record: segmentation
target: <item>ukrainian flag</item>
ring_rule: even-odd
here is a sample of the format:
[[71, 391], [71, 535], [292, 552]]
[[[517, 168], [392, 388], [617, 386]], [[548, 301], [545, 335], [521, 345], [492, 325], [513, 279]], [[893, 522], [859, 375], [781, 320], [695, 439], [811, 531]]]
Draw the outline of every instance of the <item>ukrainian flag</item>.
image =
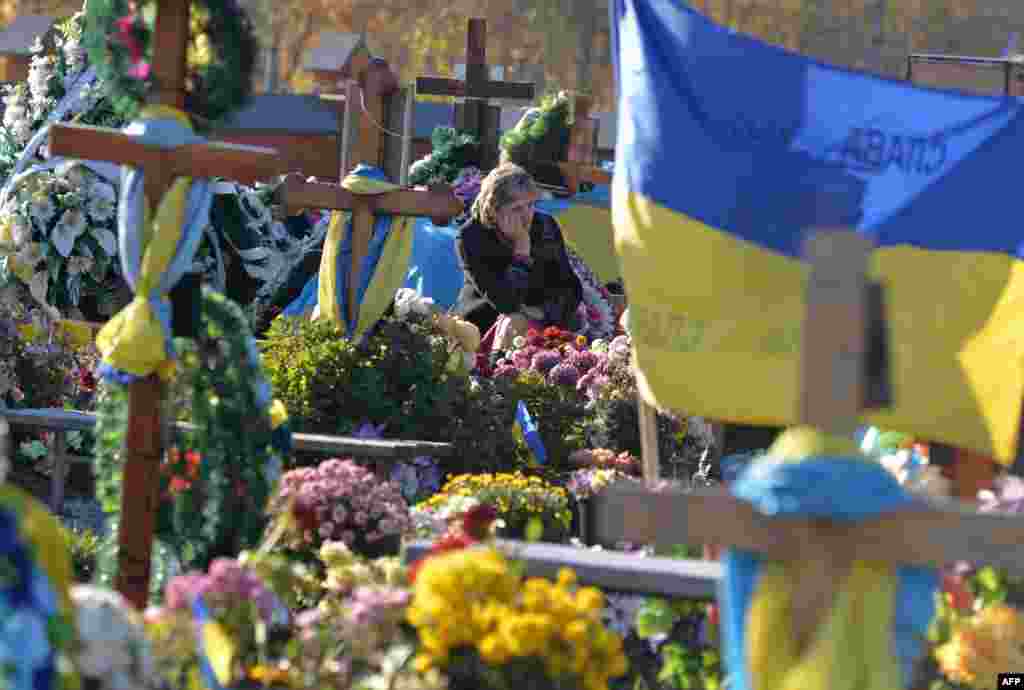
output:
[[647, 400], [726, 421], [782, 426], [798, 421], [800, 334], [807, 270], [799, 259], [802, 236], [810, 226], [846, 226], [868, 235], [878, 247], [871, 270], [887, 287], [894, 408], [866, 416], [867, 423], [987, 454], [1008, 465], [1014, 459], [1024, 384], [1024, 294], [1018, 170], [1024, 155], [1024, 122], [1020, 101], [925, 89], [828, 66], [759, 42], [716, 25], [678, 0], [612, 0], [611, 7], [620, 95], [612, 204], [616, 243], [630, 300], [630, 317]]

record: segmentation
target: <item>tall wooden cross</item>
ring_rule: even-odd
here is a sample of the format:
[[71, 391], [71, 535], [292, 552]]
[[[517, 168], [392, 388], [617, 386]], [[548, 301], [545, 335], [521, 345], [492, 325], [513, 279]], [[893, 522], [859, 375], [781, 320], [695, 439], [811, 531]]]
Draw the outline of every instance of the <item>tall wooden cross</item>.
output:
[[[1024, 573], [1024, 518], [972, 513], [956, 502], [937, 501], [854, 523], [817, 519], [768, 518], [723, 490], [675, 491], [618, 485], [590, 500], [586, 520], [589, 534], [599, 543], [622, 541], [660, 545], [712, 543], [765, 554], [774, 560], [813, 563], [813, 567], [793, 569], [798, 592], [791, 618], [794, 636], [802, 645], [808, 641], [835, 598], [836, 588], [854, 560], [863, 559], [915, 566], [938, 566], [960, 560], [983, 562]], [[885, 397], [871, 384], [872, 354], [870, 311], [873, 290], [866, 280], [869, 243], [854, 232], [838, 231], [815, 237], [810, 245], [811, 276], [808, 285], [800, 409], [803, 422], [833, 433], [848, 434], [854, 430], [860, 410]]]
[[[275, 150], [216, 143], [192, 144], [170, 149], [144, 144], [118, 130], [55, 124], [50, 133], [50, 148], [53, 155], [69, 158], [109, 161], [144, 169], [144, 194], [154, 208], [177, 177], [225, 177], [245, 183], [268, 179], [287, 171]], [[119, 527], [119, 565], [117, 588], [135, 606], [141, 609], [147, 604], [155, 523], [159, 502], [159, 471], [164, 445], [163, 401], [164, 386], [155, 375], [129, 385], [128, 427], [125, 439], [121, 521]], [[152, 102], [183, 109], [185, 100], [186, 50], [189, 34], [189, 0], [158, 0], [152, 67], [155, 83]]]
[[416, 83], [416, 93], [427, 95], [452, 96], [466, 100], [456, 111], [456, 128], [476, 134], [480, 142], [482, 167], [486, 170], [492, 168], [497, 163], [498, 141], [497, 136], [500, 112], [497, 108], [489, 106], [488, 99], [493, 98], [532, 100], [535, 94], [534, 84], [490, 80], [486, 58], [486, 18], [469, 19], [466, 54], [466, 79], [462, 80], [436, 77], [418, 77]]
[[353, 194], [337, 185], [307, 182], [299, 175], [289, 175], [277, 191], [277, 200], [290, 215], [304, 209], [351, 210], [353, 231], [351, 267], [348, 284], [348, 316], [351, 321], [355, 319], [358, 307], [357, 294], [359, 270], [367, 253], [372, 234], [375, 215], [393, 215], [431, 218], [436, 224], [443, 225], [463, 211], [463, 203], [457, 199], [448, 187], [437, 187], [427, 191], [408, 189], [400, 189], [382, 194], [366, 195]]

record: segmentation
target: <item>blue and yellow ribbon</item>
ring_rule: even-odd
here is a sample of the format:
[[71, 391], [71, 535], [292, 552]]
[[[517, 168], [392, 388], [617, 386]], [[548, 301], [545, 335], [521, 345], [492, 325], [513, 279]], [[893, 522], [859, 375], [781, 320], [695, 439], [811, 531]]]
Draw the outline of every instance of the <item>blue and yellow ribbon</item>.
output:
[[[351, 323], [348, 317], [348, 287], [352, 256], [352, 223], [350, 214], [340, 211], [333, 211], [323, 249], [319, 273], [308, 282], [301, 296], [284, 311], [288, 315], [303, 313], [316, 306], [315, 318], [326, 319], [343, 327], [349, 337], [360, 337], [376, 324], [392, 302], [395, 293], [404, 283], [413, 247], [413, 219], [408, 217], [378, 216], [375, 220], [367, 255], [359, 268], [357, 295], [359, 302], [356, 320]], [[360, 164], [340, 183], [344, 189], [358, 195], [375, 195], [397, 190], [399, 186], [388, 182], [380, 169]]]
[[[173, 372], [175, 355], [172, 344], [170, 292], [190, 268], [208, 222], [213, 193], [210, 181], [178, 177], [160, 200], [146, 199], [143, 190], [144, 170], [126, 168], [121, 191], [118, 222], [119, 248], [123, 273], [135, 296], [131, 303], [109, 321], [97, 335], [96, 344], [102, 355], [101, 376], [124, 382], [156, 373], [167, 379]], [[173, 107], [150, 105], [143, 109], [140, 120], [129, 125], [125, 131], [146, 143], [170, 147], [203, 141], [193, 132], [187, 116]]]
[[[730, 687], [738, 690], [890, 690], [907, 686], [933, 614], [938, 575], [934, 569], [905, 567], [897, 569], [883, 562], [854, 561], [832, 605], [804, 650], [799, 648], [792, 635], [791, 614], [794, 600], [802, 594], [792, 589], [793, 569], [814, 568], [815, 563], [779, 563], [736, 549], [727, 551], [724, 558], [725, 575], [720, 596], [723, 605], [722, 626], [725, 660], [731, 676]], [[803, 427], [783, 433], [765, 458], [754, 461], [731, 487], [732, 493], [769, 518], [828, 518], [841, 521], [857, 521], [916, 504], [917, 500], [906, 492], [886, 469], [858, 453], [854, 440], [831, 437]]]

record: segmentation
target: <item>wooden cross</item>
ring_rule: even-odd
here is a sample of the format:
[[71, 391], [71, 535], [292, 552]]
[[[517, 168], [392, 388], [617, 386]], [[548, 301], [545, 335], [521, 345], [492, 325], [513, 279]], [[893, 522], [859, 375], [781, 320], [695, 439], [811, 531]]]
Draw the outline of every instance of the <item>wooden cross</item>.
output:
[[362, 195], [352, 193], [336, 185], [306, 182], [300, 175], [289, 175], [277, 191], [277, 200], [285, 209], [288, 214], [311, 208], [351, 211], [353, 231], [351, 269], [349, 273], [348, 292], [348, 318], [354, 321], [358, 307], [357, 294], [359, 270], [367, 253], [372, 234], [375, 215], [393, 215], [431, 218], [435, 224], [443, 225], [463, 211], [463, 203], [452, 194], [451, 189], [445, 186], [435, 187], [428, 191], [408, 189], [400, 189], [382, 194]]
[[[708, 543], [726, 545], [767, 555], [776, 560], [814, 563], [814, 568], [794, 569], [798, 596], [792, 622], [795, 637], [802, 644], [808, 640], [836, 595], [836, 588], [855, 559], [884, 561], [904, 565], [937, 566], [958, 560], [982, 561], [1024, 572], [1024, 520], [1015, 517], [973, 514], [954, 502], [941, 502], [899, 511], [858, 523], [765, 517], [724, 490], [656, 491], [636, 486], [618, 485], [588, 502], [587, 531], [600, 543], [624, 541], [662, 545]], [[807, 314], [803, 326], [802, 392], [800, 402], [801, 421], [835, 434], [850, 434], [855, 429], [860, 410], [885, 403], [888, 392], [871, 377], [886, 368], [879, 366], [873, 311], [878, 298], [866, 277], [870, 245], [866, 239], [851, 231], [835, 231], [817, 235], [807, 244], [811, 271], [807, 289]]]
[[417, 94], [448, 96], [466, 99], [465, 104], [456, 112], [456, 128], [476, 134], [480, 142], [482, 168], [488, 169], [494, 166], [497, 160], [498, 143], [497, 134], [499, 117], [496, 108], [489, 107], [488, 98], [530, 100], [534, 98], [534, 84], [490, 80], [486, 58], [486, 18], [469, 19], [466, 54], [466, 79], [462, 80], [436, 77], [418, 77], [416, 83]]
[[[55, 125], [50, 132], [50, 149], [53, 155], [69, 158], [109, 161], [144, 169], [144, 193], [154, 209], [177, 176], [226, 177], [246, 183], [267, 179], [285, 172], [282, 161], [275, 150], [215, 143], [192, 144], [175, 148], [163, 148], [144, 144], [119, 131], [68, 125]], [[128, 393], [128, 426], [125, 440], [121, 522], [119, 526], [119, 566], [117, 588], [136, 608], [145, 608], [148, 598], [153, 539], [159, 500], [159, 466], [162, 459], [164, 426], [162, 411], [165, 388], [155, 374], [130, 385]], [[184, 109], [186, 65], [186, 48], [189, 36], [189, 0], [158, 0], [153, 51], [154, 103]]]

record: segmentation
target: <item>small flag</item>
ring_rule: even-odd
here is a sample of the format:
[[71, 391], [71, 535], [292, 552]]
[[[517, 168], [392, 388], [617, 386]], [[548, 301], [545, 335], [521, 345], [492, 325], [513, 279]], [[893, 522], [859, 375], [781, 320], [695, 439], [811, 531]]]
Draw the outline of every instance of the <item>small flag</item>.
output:
[[516, 414], [516, 421], [523, 436], [524, 440], [536, 459], [537, 463], [542, 465], [546, 463], [546, 451], [538, 429], [534, 421], [530, 415], [523, 401], [519, 401], [517, 405]]
[[231, 684], [235, 652], [234, 643], [226, 631], [211, 615], [202, 597], [197, 595], [192, 606], [193, 614], [199, 629], [197, 644], [201, 670], [209, 690], [223, 690], [225, 685]]

